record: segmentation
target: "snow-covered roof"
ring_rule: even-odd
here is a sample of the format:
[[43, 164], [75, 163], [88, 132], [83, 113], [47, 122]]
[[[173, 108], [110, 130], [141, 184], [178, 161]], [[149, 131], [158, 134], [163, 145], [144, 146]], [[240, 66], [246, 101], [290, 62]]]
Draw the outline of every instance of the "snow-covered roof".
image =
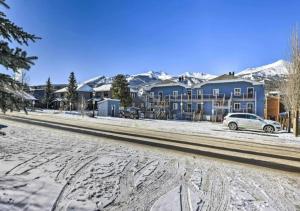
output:
[[[77, 87], [76, 91], [83, 92], [92, 92], [93, 90], [93, 88], [86, 84], [81, 84]], [[65, 87], [56, 91], [54, 92], [57, 93], [64, 93], [68, 91], [68, 87]]]
[[80, 92], [93, 92], [93, 88], [86, 84], [80, 84], [77, 88], [76, 90]]
[[106, 84], [102, 85], [93, 89], [96, 93], [97, 92], [110, 91], [112, 86], [112, 84]]
[[67, 92], [67, 87], [65, 87], [56, 91], [54, 92], [57, 93], [63, 93]]
[[237, 79], [223, 80], [209, 81], [194, 85], [193, 88], [199, 88], [203, 86], [203, 85], [210, 84], [216, 84], [225, 83], [240, 82], [246, 82], [250, 83], [254, 85], [262, 85], [265, 83], [253, 81], [252, 80], [242, 79], [239, 78]]
[[161, 83], [153, 84], [149, 86], [145, 87], [145, 90], [149, 90], [155, 87], [168, 87], [177, 86], [181, 86], [185, 88], [190, 88], [190, 86], [182, 83], [174, 82], [170, 82], [166, 83]]
[[98, 101], [98, 103], [102, 103], [106, 101], [115, 101], [120, 102], [120, 100], [118, 99], [106, 98], [102, 99], [104, 100]]
[[15, 93], [17, 96], [22, 98], [26, 100], [36, 101], [37, 99], [32, 95], [24, 91], [16, 91]]

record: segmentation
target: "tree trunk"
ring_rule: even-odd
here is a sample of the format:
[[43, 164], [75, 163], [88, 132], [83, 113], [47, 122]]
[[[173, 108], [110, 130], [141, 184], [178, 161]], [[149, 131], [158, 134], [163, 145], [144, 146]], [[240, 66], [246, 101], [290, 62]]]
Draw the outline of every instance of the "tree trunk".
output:
[[288, 133], [292, 132], [291, 131], [291, 111], [289, 111], [288, 114]]
[[294, 121], [293, 126], [293, 132], [296, 138], [298, 135], [298, 122], [299, 116], [299, 112], [298, 109], [295, 113]]

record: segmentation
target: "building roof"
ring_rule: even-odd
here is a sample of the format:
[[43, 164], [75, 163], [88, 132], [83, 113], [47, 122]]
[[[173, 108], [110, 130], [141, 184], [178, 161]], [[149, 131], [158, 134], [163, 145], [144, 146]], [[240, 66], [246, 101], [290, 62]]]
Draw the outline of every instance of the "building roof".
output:
[[145, 90], [149, 90], [148, 91], [155, 87], [165, 87], [180, 86], [186, 88], [190, 88], [190, 86], [186, 84], [178, 82], [170, 81], [166, 82], [165, 80], [164, 82], [162, 82], [150, 85], [150, 86], [145, 87]]
[[224, 83], [241, 82], [246, 82], [250, 83], [254, 85], [262, 85], [265, 83], [259, 82], [258, 82], [250, 80], [239, 78], [234, 78], [236, 79], [219, 80], [212, 80], [198, 84], [194, 85], [193, 88], [199, 88], [207, 84], [217, 84]]
[[36, 101], [37, 99], [32, 95], [24, 91], [20, 90], [21, 91], [16, 91], [15, 94], [19, 97], [20, 97], [26, 100]]
[[76, 90], [79, 92], [93, 92], [93, 88], [90, 86], [86, 84], [80, 84], [77, 88]]
[[102, 103], [108, 101], [116, 101], [120, 102], [120, 100], [118, 99], [106, 98], [102, 99], [104, 100], [98, 101], [98, 103]]
[[228, 80], [239, 79], [239, 77], [235, 76], [235, 75], [230, 73], [231, 74], [224, 74], [220, 76], [214, 78], [209, 81], [212, 81], [224, 80]]
[[[76, 91], [81, 92], [92, 92], [93, 90], [93, 88], [88, 85], [84, 84], [79, 84], [76, 90]], [[57, 93], [64, 93], [68, 91], [68, 87], [65, 87], [56, 91], [54, 92]]]
[[67, 92], [67, 87], [65, 87], [60, 89], [56, 91], [54, 92], [56, 93], [63, 93]]
[[93, 89], [95, 92], [99, 92], [110, 91], [112, 86], [112, 84], [104, 84], [100, 86]]

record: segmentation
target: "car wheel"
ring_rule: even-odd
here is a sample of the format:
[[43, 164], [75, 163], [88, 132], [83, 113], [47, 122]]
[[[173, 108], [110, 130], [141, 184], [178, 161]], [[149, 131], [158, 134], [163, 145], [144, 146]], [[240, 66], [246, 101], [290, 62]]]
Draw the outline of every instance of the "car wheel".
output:
[[267, 133], [273, 133], [275, 130], [273, 126], [269, 125], [268, 125], [264, 127], [264, 131]]
[[231, 124], [230, 122], [228, 126], [230, 130], [237, 130], [238, 128], [237, 124], [233, 122], [231, 122]]

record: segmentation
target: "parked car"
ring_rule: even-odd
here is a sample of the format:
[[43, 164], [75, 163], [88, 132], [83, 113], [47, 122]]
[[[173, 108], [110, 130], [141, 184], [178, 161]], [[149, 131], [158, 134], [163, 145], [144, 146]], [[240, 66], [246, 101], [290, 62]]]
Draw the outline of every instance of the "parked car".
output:
[[254, 114], [248, 113], [230, 113], [224, 117], [224, 119], [223, 124], [229, 127], [230, 130], [247, 129], [263, 130], [264, 131], [268, 133], [273, 133], [273, 132], [281, 130], [281, 126], [278, 122], [270, 120], [266, 120]]
[[130, 107], [123, 110], [120, 110], [120, 117], [123, 118], [138, 119], [139, 119], [140, 115], [139, 116], [140, 111], [139, 113], [139, 108], [134, 107]]

